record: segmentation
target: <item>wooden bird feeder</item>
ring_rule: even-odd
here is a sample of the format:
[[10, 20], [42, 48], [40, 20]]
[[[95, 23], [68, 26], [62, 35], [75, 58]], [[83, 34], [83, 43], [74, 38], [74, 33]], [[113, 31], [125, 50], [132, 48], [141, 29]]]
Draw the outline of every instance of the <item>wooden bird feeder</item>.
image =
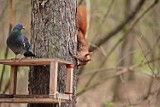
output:
[[[8, 65], [11, 67], [10, 76], [10, 81], [9, 94], [0, 94], [0, 103], [59, 103], [59, 101], [60, 99], [62, 103], [65, 102], [69, 102], [72, 100], [73, 80], [73, 70], [74, 66], [72, 63], [62, 60], [58, 59], [42, 58], [39, 58], [35, 59], [28, 59], [16, 60], [16, 61], [8, 59], [6, 60], [0, 60], [0, 64], [7, 65]], [[45, 65], [49, 65], [50, 67], [49, 90], [49, 94], [47, 95], [20, 95], [16, 94], [16, 90], [17, 74], [17, 68], [20, 66], [42, 66]], [[57, 81], [58, 65], [66, 65], [66, 86], [65, 93], [61, 93], [57, 92]]]

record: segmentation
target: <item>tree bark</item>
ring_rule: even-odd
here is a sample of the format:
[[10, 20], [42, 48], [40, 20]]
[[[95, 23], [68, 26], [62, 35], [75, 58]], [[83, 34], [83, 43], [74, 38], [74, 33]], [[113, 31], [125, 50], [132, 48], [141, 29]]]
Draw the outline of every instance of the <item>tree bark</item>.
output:
[[[75, 59], [71, 56], [76, 54], [77, 47], [76, 34], [77, 30], [76, 23], [76, 14], [77, 0], [66, 0], [68, 1], [63, 0], [59, 1], [60, 0], [31, 0], [32, 11], [31, 14], [31, 35], [33, 47], [33, 49], [37, 57], [42, 58], [40, 57], [47, 58], [58, 58], [76, 63]], [[29, 84], [28, 86], [29, 94], [48, 94], [49, 92], [49, 75], [50, 75], [48, 66], [40, 66], [35, 67], [31, 67], [31, 69], [29, 75]], [[60, 92], [64, 92], [65, 86], [65, 74], [64, 66], [59, 66], [58, 77], [58, 91]], [[28, 104], [28, 107], [56, 107], [56, 104]], [[76, 91], [77, 77], [76, 79], [77, 68], [75, 68], [74, 73], [74, 87], [73, 91], [75, 96]], [[70, 104], [63, 104], [62, 107], [69, 107], [72, 105]], [[73, 101], [72, 104], [73, 107], [75, 106], [75, 101]]]

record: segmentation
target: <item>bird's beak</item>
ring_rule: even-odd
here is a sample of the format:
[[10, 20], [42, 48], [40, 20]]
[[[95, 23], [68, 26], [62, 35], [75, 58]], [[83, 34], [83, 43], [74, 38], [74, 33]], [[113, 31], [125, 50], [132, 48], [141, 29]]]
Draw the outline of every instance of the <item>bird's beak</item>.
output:
[[23, 27], [21, 28], [25, 30], [25, 27]]

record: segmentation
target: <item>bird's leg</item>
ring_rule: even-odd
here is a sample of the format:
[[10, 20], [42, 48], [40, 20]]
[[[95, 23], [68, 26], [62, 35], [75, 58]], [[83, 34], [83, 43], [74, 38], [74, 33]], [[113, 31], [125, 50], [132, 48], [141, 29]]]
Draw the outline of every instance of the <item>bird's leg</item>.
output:
[[22, 55], [21, 53], [18, 59], [18, 61], [20, 61], [24, 58], [22, 58]]
[[15, 60], [19, 59], [18, 58], [18, 54], [15, 56]]
[[20, 53], [18, 60], [19, 62], [21, 59], [21, 55]]
[[11, 58], [12, 61], [13, 59], [14, 63], [18, 58], [17, 57], [18, 55], [16, 53], [15, 58]]
[[22, 59], [22, 55], [20, 54], [16, 54], [15, 58], [10, 59], [15, 61], [14, 62], [17, 60], [20, 61]]

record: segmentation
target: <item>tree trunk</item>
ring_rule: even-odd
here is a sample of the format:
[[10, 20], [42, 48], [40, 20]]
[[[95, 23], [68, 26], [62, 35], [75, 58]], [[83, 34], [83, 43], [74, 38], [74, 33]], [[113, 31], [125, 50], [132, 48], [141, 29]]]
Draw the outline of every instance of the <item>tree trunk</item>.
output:
[[[133, 39], [134, 31], [134, 27], [130, 32], [126, 34], [126, 31], [124, 31], [125, 35], [124, 33], [124, 40], [122, 46], [122, 54], [123, 52], [122, 56], [123, 54], [122, 59], [123, 57], [122, 62], [122, 66], [127, 67], [131, 66], [133, 63], [133, 54], [134, 46], [133, 48], [134, 42], [134, 37]], [[132, 10], [133, 5], [132, 7], [133, 4], [132, 1], [128, 0], [125, 0], [126, 3], [125, 4], [126, 9], [125, 10], [125, 17], [128, 17], [133, 9]], [[125, 75], [123, 75], [125, 80], [130, 80], [134, 78], [134, 72], [130, 72], [126, 73]]]
[[[124, 32], [124, 36], [123, 34], [124, 38], [123, 43], [122, 43], [120, 52], [119, 53], [117, 60], [117, 62], [121, 62], [117, 65], [120, 67], [127, 67], [131, 65], [132, 65], [133, 55], [131, 52], [133, 51], [133, 46], [134, 40], [131, 34], [134, 32], [131, 31], [128, 33], [127, 34], [125, 30]], [[113, 101], [119, 101], [121, 100], [121, 96], [119, 92], [120, 83], [123, 81], [121, 79], [123, 78], [124, 81], [128, 81], [129, 77], [131, 78], [134, 75], [132, 74], [134, 73], [130, 72], [122, 75], [121, 75], [115, 79], [115, 81], [113, 85], [114, 93], [113, 97]], [[132, 6], [132, 1], [128, 0], [125, 0], [125, 8], [124, 17], [128, 17], [130, 14], [132, 10], [131, 8]], [[126, 94], [128, 94], [127, 91]], [[125, 84], [124, 82], [123, 84]]]
[[[63, 0], [59, 1], [60, 0], [31, 0], [32, 11], [31, 16], [31, 35], [33, 47], [35, 54], [40, 58], [59, 58], [65, 60], [70, 61], [74, 63], [76, 62], [74, 58], [71, 56], [76, 54], [77, 47], [76, 34], [77, 30], [76, 25], [76, 14], [77, 0], [66, 0], [68, 1]], [[31, 69], [29, 75], [29, 84], [28, 86], [29, 94], [48, 94], [49, 92], [49, 75], [50, 75], [48, 66], [39, 66], [35, 67], [31, 67]], [[59, 66], [58, 79], [58, 91], [60, 92], [64, 92], [65, 82], [65, 75], [64, 66]], [[28, 104], [28, 107], [56, 107], [56, 104]], [[77, 70], [75, 67], [74, 74], [74, 87], [73, 91], [75, 97], [77, 80], [76, 76]], [[70, 104], [63, 104], [62, 107], [69, 107], [72, 105]], [[75, 101], [73, 101], [72, 104], [73, 107], [75, 106]]]

